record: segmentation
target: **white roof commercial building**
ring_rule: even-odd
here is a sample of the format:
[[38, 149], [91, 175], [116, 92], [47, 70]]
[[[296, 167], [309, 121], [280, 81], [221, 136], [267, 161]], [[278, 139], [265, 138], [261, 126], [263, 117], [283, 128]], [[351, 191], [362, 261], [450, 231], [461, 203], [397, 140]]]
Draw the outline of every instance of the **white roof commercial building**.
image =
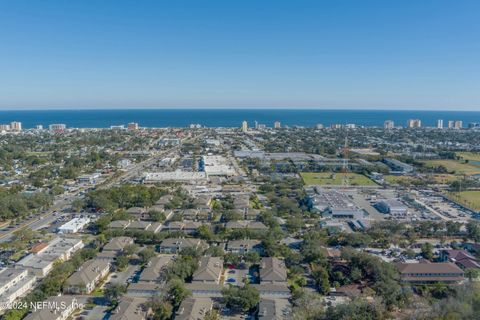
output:
[[326, 216], [335, 219], [359, 219], [363, 218], [364, 214], [362, 210], [355, 206], [355, 205], [345, 193], [334, 190], [329, 190], [318, 188], [316, 188], [317, 194], [311, 197], [311, 201], [312, 207], [320, 212]]
[[84, 227], [90, 223], [90, 219], [86, 217], [82, 218], [75, 218], [64, 224], [58, 228], [58, 232], [61, 233], [76, 233], [83, 229]]
[[397, 200], [393, 199], [386, 199], [388, 200], [383, 200], [377, 203], [375, 206], [380, 212], [394, 216], [405, 216], [408, 212], [408, 207], [401, 202]]
[[236, 174], [235, 170], [225, 157], [217, 155], [208, 155], [202, 157], [204, 169], [205, 173], [209, 176], [232, 176]]
[[194, 182], [205, 181], [207, 178], [205, 172], [191, 172], [175, 171], [170, 172], [163, 172], [145, 173], [144, 176], [143, 182], [147, 184], [168, 181], [190, 182]]
[[77, 178], [77, 181], [81, 183], [96, 183], [96, 182], [101, 175], [100, 173], [94, 173], [90, 174], [86, 174], [82, 175]]

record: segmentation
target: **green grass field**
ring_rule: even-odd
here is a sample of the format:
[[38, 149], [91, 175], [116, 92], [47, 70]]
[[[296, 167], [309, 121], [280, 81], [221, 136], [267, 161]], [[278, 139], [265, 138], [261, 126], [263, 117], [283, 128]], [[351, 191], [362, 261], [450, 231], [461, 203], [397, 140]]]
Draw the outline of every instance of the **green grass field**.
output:
[[457, 156], [465, 160], [478, 161], [480, 161], [480, 153], [470, 152], [457, 152], [456, 155]]
[[[306, 185], [327, 185], [338, 186], [342, 185], [343, 177], [343, 173], [335, 173], [323, 172], [319, 173], [311, 172], [302, 172], [301, 176], [303, 180]], [[354, 173], [346, 173], [349, 180], [349, 185], [370, 186], [376, 185], [377, 184], [367, 177], [363, 175]]]
[[480, 210], [480, 191], [464, 191], [460, 192], [452, 192], [448, 193], [448, 196], [457, 201], [475, 210]]
[[[402, 176], [388, 175], [384, 176], [385, 181], [391, 184], [406, 185], [413, 185], [420, 181], [419, 178], [410, 176]], [[432, 183], [449, 184], [456, 180], [460, 179], [460, 177], [456, 175], [450, 174], [436, 174], [427, 177], [428, 181], [432, 181]]]
[[461, 161], [451, 160], [427, 160], [422, 162], [426, 167], [435, 168], [435, 167], [444, 166], [449, 172], [453, 172], [456, 174], [465, 174], [467, 175], [480, 174], [480, 165], [476, 165], [468, 163], [465, 163]]
[[434, 177], [433, 177], [436, 182], [440, 184], [449, 184], [455, 181], [455, 180], [459, 180], [459, 176], [458, 176], [451, 174], [435, 174]]

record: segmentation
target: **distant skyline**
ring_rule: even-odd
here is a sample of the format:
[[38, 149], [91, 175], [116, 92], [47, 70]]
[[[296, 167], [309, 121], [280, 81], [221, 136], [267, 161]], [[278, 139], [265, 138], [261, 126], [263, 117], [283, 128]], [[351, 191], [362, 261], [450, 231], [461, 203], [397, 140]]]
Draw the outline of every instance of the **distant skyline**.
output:
[[171, 1], [98, 0], [66, 1], [5, 0], [0, 2], [0, 110], [38, 109], [193, 108], [330, 109], [418, 110], [453, 110], [480, 111], [480, 0], [417, 0], [390, 1], [378, 0], [332, 0], [262, 1], [187, 0]]
[[[0, 111], [7, 111], [52, 110], [190, 110], [230, 110], [282, 110], [320, 110], [327, 111], [338, 110], [347, 111], [351, 110], [366, 111], [381, 111], [387, 109], [384, 107], [364, 107], [360, 106], [352, 107], [345, 107], [341, 106], [335, 107], [279, 107], [257, 106], [245, 107], [231, 106], [227, 107], [217, 106], [198, 106], [154, 107], [132, 107], [126, 106], [122, 107], [116, 106], [109, 107], [101, 106], [89, 106], [83, 107], [73, 106], [58, 106], [54, 107], [38, 106], [17, 106], [15, 107], [0, 107]], [[435, 108], [413, 107], [391, 107], [386, 110], [395, 111], [423, 111], [427, 112], [432, 111], [447, 111], [480, 112], [480, 107], [466, 108]]]

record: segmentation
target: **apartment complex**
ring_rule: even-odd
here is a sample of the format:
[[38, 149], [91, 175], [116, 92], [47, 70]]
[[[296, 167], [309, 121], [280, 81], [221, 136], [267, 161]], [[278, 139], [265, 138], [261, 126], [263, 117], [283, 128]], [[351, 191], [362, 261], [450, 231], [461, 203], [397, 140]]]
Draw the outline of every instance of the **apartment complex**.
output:
[[15, 264], [17, 268], [23, 268], [28, 270], [38, 277], [45, 277], [53, 268], [55, 262], [68, 260], [74, 253], [81, 249], [84, 245], [81, 239], [75, 238], [58, 237], [54, 239], [46, 246], [28, 255]]
[[464, 271], [454, 264], [449, 262], [441, 263], [433, 263], [425, 261], [418, 263], [398, 263], [396, 268], [400, 271], [401, 281], [413, 284], [422, 284], [445, 283], [458, 283], [464, 280]]
[[27, 269], [20, 269], [6, 268], [0, 271], [0, 311], [8, 308], [8, 306], [18, 298], [26, 294], [33, 286], [36, 280], [35, 276], [28, 273]]
[[66, 281], [62, 290], [66, 293], [77, 294], [88, 294], [92, 292], [97, 284], [109, 273], [110, 269], [110, 262], [102, 259], [93, 259], [88, 261], [87, 261], [81, 266], [79, 270], [72, 274]]

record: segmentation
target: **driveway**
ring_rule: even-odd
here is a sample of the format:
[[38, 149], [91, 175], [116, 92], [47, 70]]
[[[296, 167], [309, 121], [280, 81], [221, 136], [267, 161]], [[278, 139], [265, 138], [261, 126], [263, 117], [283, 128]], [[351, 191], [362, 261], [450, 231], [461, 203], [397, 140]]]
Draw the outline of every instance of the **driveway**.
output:
[[127, 284], [127, 282], [131, 282], [128, 280], [138, 271], [140, 267], [137, 265], [129, 265], [124, 271], [120, 272], [115, 272], [111, 273], [105, 284]]

